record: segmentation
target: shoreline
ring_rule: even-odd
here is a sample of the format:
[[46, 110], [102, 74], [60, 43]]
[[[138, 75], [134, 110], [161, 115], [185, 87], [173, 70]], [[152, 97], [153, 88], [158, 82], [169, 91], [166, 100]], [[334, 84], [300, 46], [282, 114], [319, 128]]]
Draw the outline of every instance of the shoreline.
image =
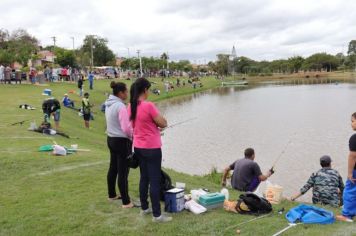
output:
[[[198, 216], [186, 211], [173, 215], [173, 222], [164, 225], [152, 224], [151, 217], [140, 217], [138, 208], [127, 210], [121, 208], [121, 202], [107, 203], [106, 198], [106, 177], [107, 167], [108, 153], [104, 131], [105, 127], [104, 115], [99, 111], [99, 106], [106, 98], [105, 92], [109, 91], [110, 80], [98, 81], [94, 85], [94, 90], [89, 90], [91, 101], [96, 104], [95, 109], [98, 113], [90, 126], [94, 127], [90, 130], [83, 129], [83, 121], [79, 118], [77, 113], [67, 109], [62, 109], [61, 129], [70, 135], [81, 138], [73, 140], [60, 137], [52, 137], [58, 144], [68, 146], [74, 143], [78, 144], [80, 148], [90, 148], [92, 152], [78, 153], [65, 157], [56, 157], [37, 152], [38, 147], [51, 142], [40, 138], [42, 134], [33, 134], [33, 139], [19, 140], [15, 139], [10, 142], [6, 139], [0, 140], [0, 149], [16, 150], [20, 147], [24, 150], [33, 150], [33, 152], [0, 154], [0, 161], [3, 173], [1, 183], [4, 190], [1, 196], [2, 210], [8, 214], [0, 216], [0, 234], [8, 235], [15, 234], [44, 235], [71, 235], [75, 233], [89, 235], [106, 235], [111, 234], [136, 235], [140, 232], [144, 232], [148, 235], [236, 235], [235, 228], [225, 232], [225, 228], [250, 220], [252, 216], [230, 213], [222, 209], [213, 210]], [[45, 87], [37, 86], [0, 86], [0, 101], [3, 111], [2, 120], [4, 124], [10, 124], [20, 120], [19, 118], [14, 120], [13, 115], [23, 115], [28, 119], [40, 121], [41, 101], [47, 97], [40, 95]], [[247, 224], [240, 228], [242, 233], [248, 235], [272, 235], [288, 225], [284, 216], [277, 213], [279, 209], [286, 208], [285, 212], [300, 203], [284, 200], [278, 205], [273, 206], [274, 210], [272, 216], [259, 220], [257, 224]], [[189, 175], [165, 167], [173, 182], [186, 182], [186, 194], [192, 189], [207, 188], [212, 192], [219, 192], [221, 188], [220, 183], [221, 173], [210, 173], [206, 175]], [[285, 235], [303, 234], [308, 235], [332, 235], [349, 226], [339, 222], [326, 226], [306, 225], [292, 229]], [[221, 81], [217, 81], [213, 78], [207, 78], [204, 83], [204, 87], [198, 90], [187, 87], [173, 92], [170, 97], [160, 97], [153, 95], [151, 100], [155, 102], [162, 102], [191, 95], [195, 93], [202, 93], [220, 86]], [[130, 170], [129, 184], [130, 194], [134, 200], [138, 199], [139, 170]], [[76, 84], [56, 83], [50, 85], [54, 96], [59, 98], [70, 90], [77, 90]], [[6, 126], [2, 128], [2, 132], [16, 136], [28, 136], [27, 123], [23, 126]], [[33, 111], [18, 109], [19, 103], [28, 103], [38, 108]], [[240, 193], [229, 188], [230, 200], [237, 200]], [[76, 94], [70, 94], [77, 105], [81, 98]], [[340, 209], [336, 208], [323, 207], [336, 213], [340, 214]], [[60, 168], [68, 168], [61, 172], [48, 172], [52, 170], [63, 170]], [[100, 163], [96, 165], [85, 166], [85, 163]], [[80, 166], [74, 169], [68, 169], [69, 166]], [[33, 175], [44, 172], [49, 174], [44, 175]]]

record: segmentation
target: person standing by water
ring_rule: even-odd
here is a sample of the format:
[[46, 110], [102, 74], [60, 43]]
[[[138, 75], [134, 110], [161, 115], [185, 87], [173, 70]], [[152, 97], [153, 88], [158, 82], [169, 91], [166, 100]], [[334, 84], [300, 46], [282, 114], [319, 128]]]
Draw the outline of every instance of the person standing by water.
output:
[[[133, 142], [135, 153], [138, 157], [140, 170], [140, 182], [139, 187], [141, 207], [141, 215], [145, 215], [153, 213], [153, 222], [167, 222], [172, 220], [172, 217], [161, 214], [160, 200], [161, 165], [162, 161], [161, 140], [160, 129], [167, 127], [167, 121], [159, 112], [154, 103], [147, 101], [151, 84], [146, 78], [138, 78], [132, 85], [130, 89], [130, 103], [128, 110], [133, 128], [134, 132], [133, 138]], [[150, 189], [150, 196], [152, 207], [152, 212], [149, 207], [148, 198], [148, 189]]]
[[85, 125], [85, 127], [89, 129], [89, 123], [91, 115], [91, 109], [92, 105], [90, 104], [89, 97], [89, 93], [86, 92], [84, 95], [84, 98], [82, 100], [82, 107], [83, 117]]
[[122, 208], [131, 208], [135, 206], [130, 200], [128, 188], [128, 182], [129, 168], [127, 158], [131, 150], [132, 144], [130, 139], [132, 136], [132, 128], [126, 107], [124, 103], [128, 96], [128, 91], [125, 83], [112, 81], [110, 85], [113, 91], [112, 95], [109, 96], [105, 103], [105, 113], [107, 128], [107, 144], [110, 151], [110, 166], [107, 174], [108, 196], [108, 200], [115, 200], [119, 198], [116, 194], [115, 187], [116, 183], [116, 179], [118, 179], [118, 186], [122, 201]]
[[[337, 216], [337, 219], [348, 222], [353, 222], [352, 218], [356, 216], [356, 133], [350, 137], [349, 142], [349, 149], [350, 151], [348, 157], [348, 172], [347, 179], [345, 187], [343, 194], [343, 199], [344, 203], [342, 212], [342, 216]], [[351, 126], [354, 131], [356, 131], [356, 113], [353, 113], [351, 117]]]

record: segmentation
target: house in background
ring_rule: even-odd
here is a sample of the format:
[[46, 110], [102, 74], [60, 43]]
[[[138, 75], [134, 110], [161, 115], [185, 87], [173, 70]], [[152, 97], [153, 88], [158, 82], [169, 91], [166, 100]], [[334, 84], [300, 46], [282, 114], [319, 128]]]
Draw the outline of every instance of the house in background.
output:
[[29, 66], [35, 67], [39, 66], [43, 66], [50, 65], [54, 64], [55, 58], [56, 58], [54, 53], [50, 51], [46, 50], [42, 50], [42, 51], [37, 52], [37, 59], [31, 60], [29, 64]]

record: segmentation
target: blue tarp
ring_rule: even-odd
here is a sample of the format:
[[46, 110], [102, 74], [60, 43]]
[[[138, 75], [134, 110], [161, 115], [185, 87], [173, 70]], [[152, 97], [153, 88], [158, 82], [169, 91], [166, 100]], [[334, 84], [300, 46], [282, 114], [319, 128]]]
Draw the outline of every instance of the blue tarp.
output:
[[286, 215], [287, 220], [291, 223], [295, 223], [300, 222], [306, 224], [330, 224], [334, 222], [335, 222], [335, 220], [333, 212], [325, 210], [325, 209], [307, 205], [303, 204], [291, 209]]

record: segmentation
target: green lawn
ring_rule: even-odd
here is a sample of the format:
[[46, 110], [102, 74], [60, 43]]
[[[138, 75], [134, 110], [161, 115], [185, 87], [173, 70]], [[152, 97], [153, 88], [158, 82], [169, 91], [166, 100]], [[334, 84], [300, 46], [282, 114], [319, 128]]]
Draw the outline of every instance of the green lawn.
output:
[[[58, 136], [53, 138], [36, 133], [27, 131], [29, 124], [10, 126], [11, 123], [29, 119], [34, 120], [39, 124], [42, 119], [41, 103], [45, 97], [41, 95], [43, 88], [51, 88], [56, 98], [61, 98], [63, 94], [76, 89], [76, 84], [64, 83], [52, 84], [47, 87], [28, 85], [0, 85], [0, 191], [0, 235], [236, 235], [235, 230], [239, 228], [242, 235], [271, 235], [287, 226], [287, 222], [283, 216], [276, 213], [282, 207], [289, 209], [297, 204], [286, 201], [275, 207], [272, 215], [254, 222], [238, 227], [232, 226], [253, 218], [253, 216], [243, 216], [226, 212], [222, 209], [214, 210], [197, 216], [187, 211], [173, 215], [173, 221], [166, 224], [157, 224], [151, 223], [151, 216], [139, 217], [139, 209], [122, 209], [119, 202], [111, 203], [107, 201], [106, 175], [109, 156], [106, 144], [104, 115], [100, 112], [99, 106], [106, 98], [105, 92], [110, 92], [108, 79], [103, 81], [95, 81], [94, 90], [90, 92], [92, 102], [96, 104], [95, 109], [95, 119], [91, 124], [92, 129], [88, 130], [84, 129], [83, 120], [72, 110], [63, 108], [61, 112], [61, 130], [74, 138], [68, 139]], [[313, 226], [300, 225], [288, 231], [285, 235], [351, 235], [356, 232], [356, 225], [338, 222], [328, 226]], [[215, 178], [187, 175], [167, 170], [173, 181], [185, 182], [188, 190], [195, 188], [205, 187], [213, 191], [219, 191], [220, 187]], [[46, 144], [51, 144], [53, 140], [62, 145], [78, 144], [80, 148], [91, 149], [91, 152], [82, 152], [64, 157], [59, 157], [37, 152], [38, 146]], [[156, 101], [217, 86], [221, 83], [213, 78], [203, 78], [203, 89], [194, 90], [190, 87], [181, 88], [165, 96], [160, 79], [152, 79], [158, 82], [157, 86], [162, 90], [162, 95], [150, 97]], [[130, 195], [134, 200], [138, 200], [138, 184], [139, 174], [137, 169], [130, 172]], [[37, 110], [20, 110], [17, 105], [25, 103], [35, 106]], [[79, 104], [80, 98], [75, 94], [70, 94], [71, 98]], [[238, 193], [230, 190], [231, 199], [237, 199]], [[341, 211], [336, 209], [336, 213]]]

